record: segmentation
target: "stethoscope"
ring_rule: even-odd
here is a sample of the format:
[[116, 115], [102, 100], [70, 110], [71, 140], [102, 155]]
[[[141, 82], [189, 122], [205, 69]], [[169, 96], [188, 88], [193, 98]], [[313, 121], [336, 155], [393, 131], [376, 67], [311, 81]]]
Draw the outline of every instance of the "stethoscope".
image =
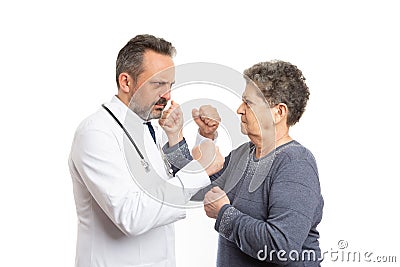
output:
[[[102, 106], [112, 117], [122, 129], [134, 147], [141, 160], [141, 163], [147, 173], [150, 172], [150, 166], [149, 164], [145, 159], [143, 155], [138, 147], [132, 137], [127, 130], [120, 121], [116, 117], [109, 108], [102, 104]], [[170, 177], [173, 176], [173, 171], [170, 163], [166, 159], [164, 154], [162, 154], [162, 158], [164, 162], [164, 165], [166, 169], [166, 171]]]

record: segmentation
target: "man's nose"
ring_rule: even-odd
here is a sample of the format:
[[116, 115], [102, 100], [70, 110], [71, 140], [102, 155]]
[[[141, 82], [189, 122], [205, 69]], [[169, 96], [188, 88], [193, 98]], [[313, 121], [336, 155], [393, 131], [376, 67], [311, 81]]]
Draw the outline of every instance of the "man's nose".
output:
[[165, 91], [164, 92], [161, 96], [160, 94], [160, 99], [161, 97], [164, 98], [169, 101], [171, 98], [171, 90], [170, 88]]

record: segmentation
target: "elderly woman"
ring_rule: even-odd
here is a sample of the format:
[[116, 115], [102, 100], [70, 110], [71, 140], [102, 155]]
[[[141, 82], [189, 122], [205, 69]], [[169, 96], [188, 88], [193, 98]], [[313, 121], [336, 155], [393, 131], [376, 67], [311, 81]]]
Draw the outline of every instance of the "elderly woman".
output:
[[241, 131], [249, 137], [250, 141], [233, 150], [225, 159], [224, 166], [221, 170], [210, 177], [213, 182], [210, 191], [204, 197], [204, 208], [208, 216], [216, 219], [215, 229], [220, 234], [218, 247], [217, 266], [225, 267], [266, 266], [320, 266], [321, 252], [319, 247], [317, 226], [322, 219], [323, 200], [321, 193], [316, 162], [311, 152], [289, 136], [289, 128], [300, 120], [310, 94], [301, 71], [295, 66], [287, 62], [276, 61], [259, 63], [244, 71], [248, 83], [242, 96], [243, 102], [236, 111], [241, 117]]

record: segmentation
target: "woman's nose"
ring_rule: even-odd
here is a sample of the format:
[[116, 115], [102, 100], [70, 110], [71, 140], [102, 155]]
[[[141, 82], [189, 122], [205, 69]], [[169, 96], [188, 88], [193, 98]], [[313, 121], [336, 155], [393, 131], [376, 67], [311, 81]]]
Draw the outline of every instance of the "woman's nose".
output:
[[238, 107], [237, 112], [237, 114], [244, 115], [244, 108], [243, 107], [244, 103], [240, 103], [242, 104]]

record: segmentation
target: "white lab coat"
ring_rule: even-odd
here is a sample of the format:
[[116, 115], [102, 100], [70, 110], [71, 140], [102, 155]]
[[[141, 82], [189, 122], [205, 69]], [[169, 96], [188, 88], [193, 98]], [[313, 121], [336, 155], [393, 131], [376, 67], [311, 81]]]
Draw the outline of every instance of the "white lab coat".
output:
[[[189, 201], [190, 197], [203, 187], [209, 184], [209, 179], [205, 172], [178, 172], [177, 177], [171, 178], [166, 173], [160, 151], [151, 138], [147, 128], [141, 119], [115, 96], [107, 106], [129, 131], [147, 160], [150, 164], [151, 171], [146, 173], [140, 162], [140, 158], [128, 140], [120, 127], [108, 113], [102, 107], [94, 114], [83, 121], [76, 131], [69, 159], [69, 167], [73, 183], [73, 187], [78, 219], [78, 233], [76, 253], [76, 267], [117, 267], [140, 266], [168, 267], [175, 266], [175, 246], [173, 222], [185, 218], [185, 210], [165, 203], [180, 204]], [[194, 166], [197, 162], [193, 161], [189, 165]]]

